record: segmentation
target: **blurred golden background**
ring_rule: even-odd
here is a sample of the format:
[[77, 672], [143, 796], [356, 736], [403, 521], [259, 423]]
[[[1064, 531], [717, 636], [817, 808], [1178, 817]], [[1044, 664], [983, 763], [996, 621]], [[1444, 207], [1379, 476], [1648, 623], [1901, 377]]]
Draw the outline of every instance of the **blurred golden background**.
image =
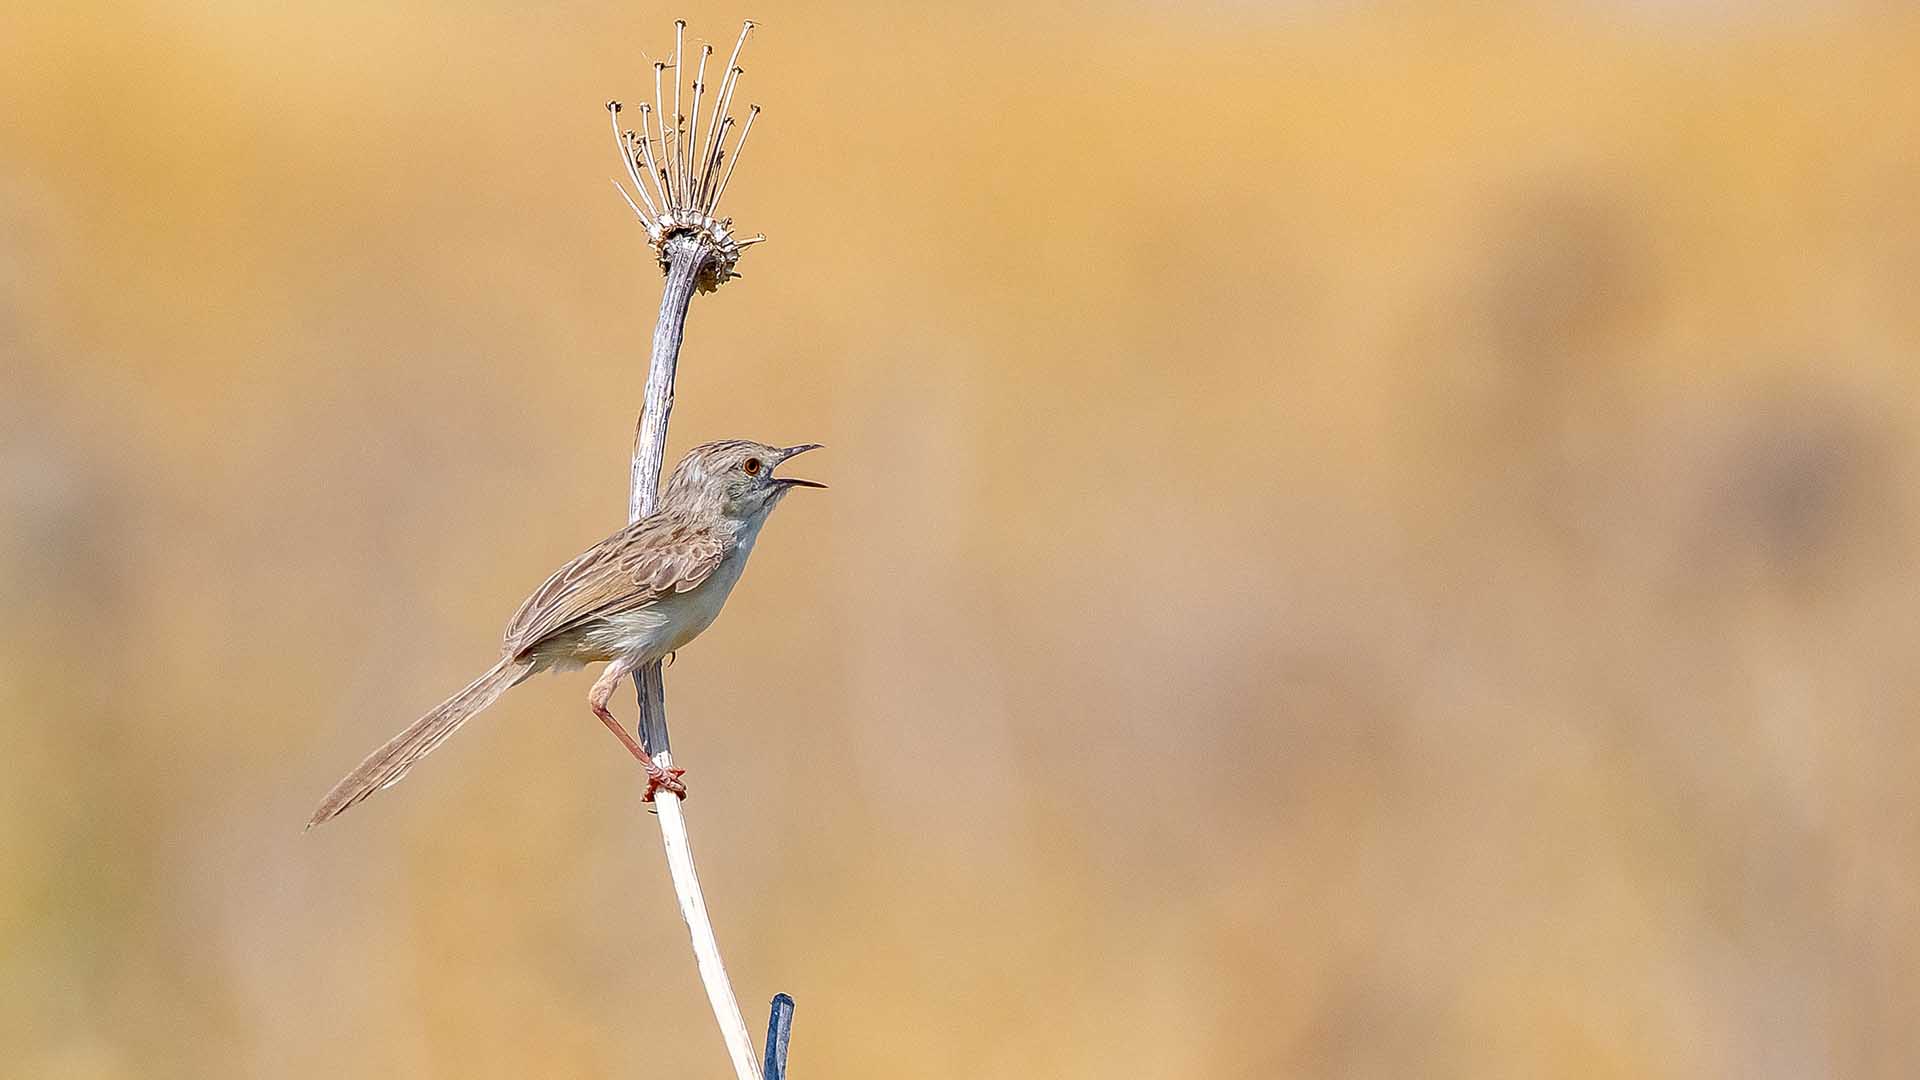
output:
[[513, 605], [552, 568], [617, 525], [660, 277], [617, 196], [603, 101], [644, 96], [677, 14], [721, 46], [753, 15], [741, 97], [767, 106], [726, 200], [741, 229], [772, 237], [692, 313], [670, 452], [723, 435], [829, 444], [805, 469], [834, 490], [786, 503], [723, 619], [667, 673], [696, 846], [737, 987], [756, 1026], [773, 990], [797, 996], [794, 1077], [1888, 1077], [1920, 1074], [1920, 759], [1912, 721], [1920, 701], [1920, 303], [1920, 14], [1904, 3], [1592, 2], [1545, 8], [1323, 4], [731, 7], [712, 5], [13, 5], [0, 19], [0, 699], [0, 1046], [18, 1077], [719, 1076], [725, 1069], [631, 762], [583, 706], [590, 676], [542, 677], [510, 695], [398, 788], [305, 837], [312, 804], [361, 755], [486, 666]]

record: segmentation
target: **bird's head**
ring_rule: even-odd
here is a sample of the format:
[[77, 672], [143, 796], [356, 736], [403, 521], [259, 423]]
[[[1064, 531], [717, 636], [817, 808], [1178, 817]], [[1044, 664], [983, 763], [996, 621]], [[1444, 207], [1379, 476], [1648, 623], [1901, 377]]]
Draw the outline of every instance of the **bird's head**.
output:
[[715, 513], [746, 522], [763, 516], [795, 487], [825, 488], [824, 484], [808, 480], [774, 475], [775, 467], [793, 456], [820, 447], [820, 443], [780, 447], [744, 440], [723, 440], [694, 447], [677, 465], [669, 481], [662, 505]]

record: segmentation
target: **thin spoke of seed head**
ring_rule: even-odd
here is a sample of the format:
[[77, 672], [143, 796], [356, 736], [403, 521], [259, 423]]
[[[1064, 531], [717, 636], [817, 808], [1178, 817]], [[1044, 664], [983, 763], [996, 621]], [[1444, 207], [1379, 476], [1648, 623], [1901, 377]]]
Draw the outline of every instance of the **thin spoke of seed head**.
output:
[[748, 116], [726, 168], [707, 205], [707, 213], [711, 214], [715, 211], [737, 164], [754, 122], [761, 110], [759, 105], [750, 105]]
[[[652, 203], [639, 176], [635, 165], [633, 147], [631, 141], [631, 131], [623, 134], [618, 123], [618, 116], [621, 110], [620, 102], [615, 101], [608, 104], [608, 111], [613, 133], [625, 168], [640, 196], [652, 208]], [[653, 212], [656, 217], [659, 212], [656, 208]]]
[[710, 206], [710, 196], [717, 178], [717, 171], [720, 159], [724, 157], [724, 143], [726, 138], [736, 121], [732, 116], [722, 118], [717, 132], [711, 133], [715, 136], [713, 152], [707, 161], [697, 191], [697, 202], [704, 210]]
[[640, 171], [642, 138], [630, 129], [623, 133], [622, 146], [623, 156], [629, 179], [633, 184], [638, 195], [647, 205], [651, 213], [657, 217], [660, 210], [654, 205]]
[[692, 96], [688, 114], [686, 138], [687, 150], [683, 160], [683, 175], [684, 185], [681, 193], [684, 204], [690, 209], [694, 206], [693, 194], [694, 169], [698, 168], [697, 152], [694, 148], [699, 146], [698, 125], [701, 98], [705, 90], [704, 73], [707, 61], [713, 52], [711, 44], [703, 44], [694, 82]]
[[[694, 187], [694, 152], [690, 147], [697, 145], [698, 113], [690, 113], [687, 119], [686, 138], [689, 148], [680, 158], [682, 171], [679, 206], [690, 209], [694, 203], [693, 191]], [[695, 82], [692, 87], [692, 106], [696, 111], [703, 87], [701, 83]]]
[[[660, 139], [662, 150], [661, 158], [666, 158], [668, 151], [665, 128], [665, 117], [662, 106], [662, 97], [663, 75], [667, 65], [657, 61], [654, 65], [655, 85], [655, 104], [654, 111], [656, 122], [660, 127]], [[673, 194], [674, 189], [669, 176], [665, 182], [660, 184], [662, 200], [665, 208], [670, 210], [674, 203]], [[676, 96], [678, 88], [676, 83]]]
[[764, 234], [756, 234], [753, 236], [741, 239], [737, 241], [737, 246], [743, 248], [761, 243], [766, 242], [767, 238]]
[[[622, 133], [618, 123], [618, 117], [622, 107], [618, 101], [610, 101], [607, 107], [613, 134], [625, 168], [642, 199], [647, 200], [650, 210], [652, 206], [635, 167], [630, 139], [631, 133]], [[647, 215], [640, 214], [637, 206], [635, 211], [644, 221], [648, 221]], [[626, 193], [622, 187], [623, 198]], [[616, 180], [616, 187], [620, 186]]]
[[701, 95], [704, 89], [704, 67], [712, 46], [703, 44], [695, 76], [689, 83], [689, 101], [686, 113], [678, 118], [678, 143], [676, 147], [676, 159], [681, 187], [680, 196], [683, 204], [690, 208], [693, 161], [697, 139], [698, 114]]
[[628, 194], [624, 186], [616, 178], [609, 178], [611, 183], [640, 220], [650, 231], [656, 228], [655, 224], [640, 208]]
[[[681, 108], [681, 79], [684, 33], [686, 25], [685, 20], [675, 20], [674, 81], [674, 120], [675, 142], [672, 156], [673, 160], [669, 162], [677, 182], [679, 177], [685, 171], [677, 164], [680, 158], [683, 141], [681, 137], [681, 126], [683, 119]], [[663, 127], [663, 157], [667, 156]]]
[[641, 211], [640, 207], [627, 192], [625, 186], [616, 178], [609, 177], [610, 182], [636, 215], [644, 224], [651, 225], [650, 219]]
[[716, 137], [721, 134], [720, 121], [726, 114], [733, 84], [741, 72], [736, 64], [748, 35], [754, 27], [752, 20], [745, 20], [728, 59], [724, 70], [722, 86], [716, 97], [713, 115], [709, 126], [710, 130], [709, 139], [714, 145], [704, 148], [701, 157], [701, 187], [705, 188], [711, 181], [711, 174], [718, 146]]
[[[731, 110], [731, 101], [738, 84], [740, 76], [744, 73], [742, 68], [736, 65], [730, 65], [723, 82], [715, 111], [716, 117], [727, 118]], [[713, 172], [717, 165], [718, 155], [724, 140], [716, 142], [707, 155], [703, 180], [703, 188], [710, 189], [713, 181]], [[724, 135], [717, 127], [714, 133]], [[742, 41], [747, 32], [743, 28]], [[736, 46], [735, 55], [737, 55], [740, 47]], [[751, 28], [752, 24], [748, 23], [746, 28]]]
[[[629, 169], [629, 179], [634, 182], [636, 192], [647, 209], [647, 215], [650, 219], [659, 217], [660, 210], [654, 203], [644, 183], [639, 177], [637, 167]], [[628, 139], [627, 154], [636, 153], [631, 142], [632, 134], [628, 133]], [[620, 184], [624, 195], [626, 185]]]
[[[651, 135], [647, 127], [648, 116], [654, 111], [644, 103], [641, 105], [642, 123], [640, 146], [648, 174], [653, 180], [656, 187], [660, 189], [662, 207], [670, 206], [665, 190], [662, 186], [660, 171], [655, 163], [651, 150]], [[664, 156], [665, 147], [663, 139], [662, 146], [662, 156]], [[656, 209], [656, 217], [661, 212]], [[641, 186], [643, 194], [646, 189]]]
[[743, 69], [734, 67], [729, 70], [727, 79], [723, 83], [720, 99], [716, 107], [716, 115], [726, 119], [714, 132], [717, 137], [705, 163], [701, 184], [702, 202], [711, 203], [708, 193], [712, 191], [726, 132], [725, 127], [735, 122], [730, 116], [731, 99]]
[[724, 112], [721, 104], [733, 77], [733, 72], [731, 68], [723, 72], [721, 85], [713, 95], [714, 104], [704, 141], [698, 148], [692, 167], [694, 172], [693, 201], [697, 205], [704, 201], [702, 193], [707, 183], [708, 167]]
[[627, 131], [625, 135], [626, 141], [626, 154], [629, 164], [628, 173], [641, 200], [646, 204], [651, 215], [657, 218], [661, 212], [654, 203], [640, 174], [640, 155], [646, 144], [644, 137], [638, 136], [632, 131]]
[[672, 208], [670, 157], [664, 117], [655, 111], [654, 121], [658, 129], [657, 154], [652, 164], [652, 174], [656, 188], [662, 192], [662, 211], [668, 211]]

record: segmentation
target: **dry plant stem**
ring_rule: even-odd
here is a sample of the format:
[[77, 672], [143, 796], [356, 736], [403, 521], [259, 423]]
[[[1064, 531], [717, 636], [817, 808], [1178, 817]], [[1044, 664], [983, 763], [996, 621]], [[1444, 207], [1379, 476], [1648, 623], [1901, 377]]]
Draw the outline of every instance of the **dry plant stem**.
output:
[[[617, 179], [613, 183], [647, 231], [649, 245], [667, 275], [653, 338], [644, 405], [637, 428], [632, 460], [628, 521], [637, 522], [655, 509], [673, 397], [677, 360], [692, 295], [716, 289], [732, 276], [742, 248], [765, 238], [736, 239], [730, 218], [714, 218], [720, 192], [730, 177], [747, 135], [744, 129], [729, 161], [723, 144], [735, 120], [727, 115], [740, 70], [734, 62], [753, 24], [744, 23], [716, 96], [704, 144], [699, 142], [699, 111], [706, 89], [704, 72], [713, 47], [703, 44], [691, 84], [692, 100], [684, 113], [681, 108], [685, 23], [675, 21], [672, 114], [666, 112], [663, 63], [654, 63], [654, 102], [640, 105], [640, 131], [623, 131], [618, 124], [619, 101], [607, 102], [616, 144], [638, 203]], [[727, 977], [697, 877], [680, 798], [669, 791], [657, 791], [654, 800], [677, 900], [689, 930], [699, 972], [738, 1080], [761, 1078], [750, 1036]], [[662, 769], [672, 765], [660, 663], [635, 672], [641, 742]], [[758, 106], [749, 112], [747, 130]]]
[[708, 244], [695, 236], [682, 233], [667, 240], [667, 274], [658, 318], [651, 344], [651, 358], [642, 413], [638, 424], [632, 461], [629, 522], [642, 519], [654, 509], [665, 450], [667, 430], [673, 403], [673, 387], [688, 308], [710, 254]]
[[[654, 509], [663, 461], [677, 362], [688, 308], [712, 252], [706, 240], [684, 233], [666, 240], [667, 276], [654, 335], [644, 406], [637, 429], [632, 463], [629, 521], [638, 521]], [[697, 876], [680, 799], [669, 791], [658, 791], [654, 800], [677, 901], [689, 930], [699, 972], [739, 1080], [755, 1080], [759, 1075], [752, 1041], [727, 976]], [[654, 662], [635, 675], [640, 714], [639, 728], [643, 744], [662, 768], [672, 768], [660, 665]]]

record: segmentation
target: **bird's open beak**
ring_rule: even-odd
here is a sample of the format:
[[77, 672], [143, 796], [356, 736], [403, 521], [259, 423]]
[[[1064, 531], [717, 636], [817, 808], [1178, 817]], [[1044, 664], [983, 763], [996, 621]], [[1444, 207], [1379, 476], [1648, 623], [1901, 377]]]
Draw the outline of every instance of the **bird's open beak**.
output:
[[[794, 456], [812, 450], [822, 448], [822, 444], [801, 444], [781, 449], [776, 465]], [[774, 477], [775, 482], [791, 487], [807, 487], [825, 489], [828, 485], [810, 480], [787, 477]]]

